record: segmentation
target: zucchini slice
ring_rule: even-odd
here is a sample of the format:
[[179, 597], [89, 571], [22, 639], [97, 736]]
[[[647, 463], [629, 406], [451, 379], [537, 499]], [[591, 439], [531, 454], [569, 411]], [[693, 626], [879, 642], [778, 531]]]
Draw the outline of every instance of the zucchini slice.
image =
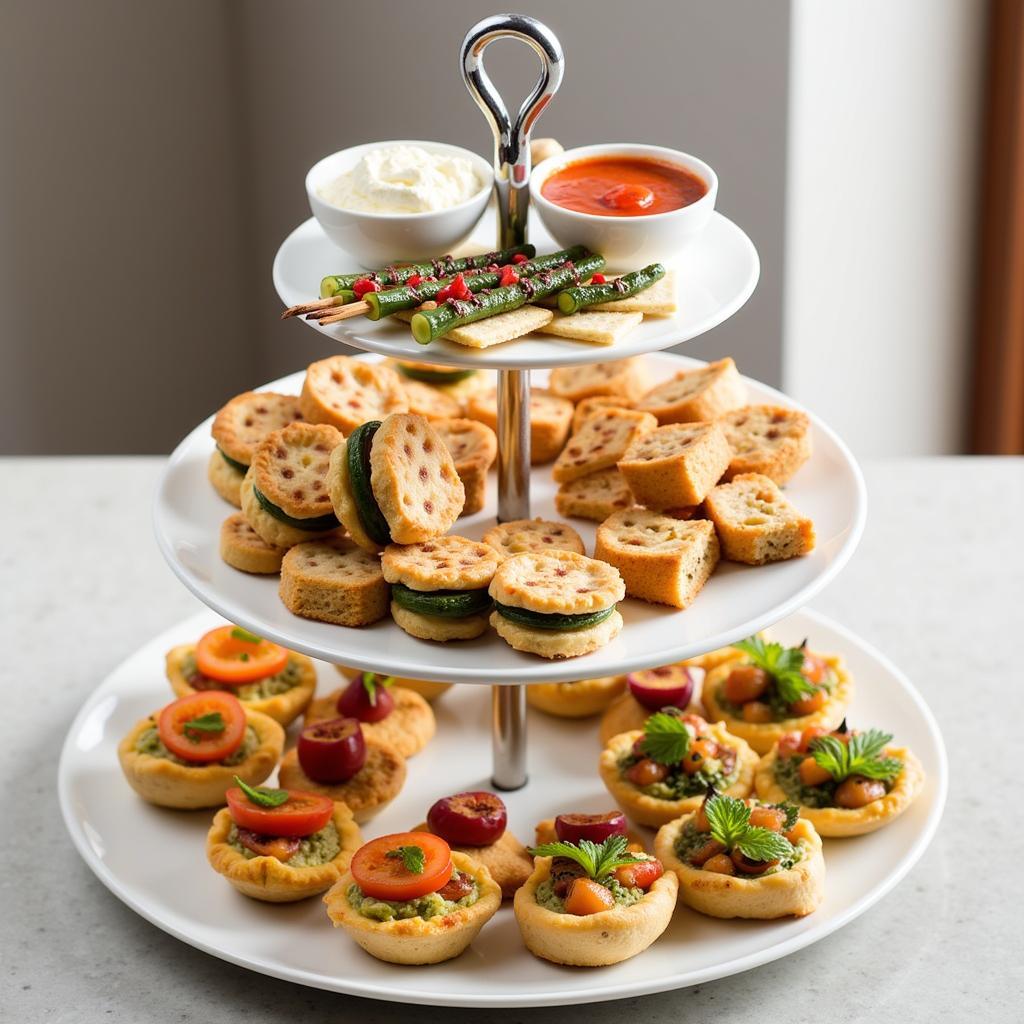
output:
[[396, 362], [395, 367], [402, 375], [410, 379], [433, 385], [458, 383], [475, 375], [478, 371], [474, 369], [432, 370], [416, 367], [407, 366], [400, 362]]
[[523, 627], [564, 632], [586, 629], [605, 621], [615, 610], [615, 605], [598, 611], [576, 614], [540, 613], [525, 609], [501, 604], [496, 602], [495, 607], [498, 613], [510, 621]]
[[348, 474], [359, 520], [367, 536], [378, 545], [385, 546], [391, 543], [390, 528], [378, 505], [371, 486], [370, 452], [374, 435], [381, 425], [381, 421], [368, 421], [353, 430], [347, 441], [346, 454]]
[[418, 591], [401, 584], [392, 584], [392, 599], [401, 607], [418, 614], [447, 618], [463, 618], [489, 610], [493, 603], [487, 588], [462, 591], [456, 590]]
[[234, 459], [229, 456], [217, 445], [217, 450], [226, 463], [232, 468], [244, 476], [248, 470], [249, 466]]
[[308, 518], [296, 518], [289, 515], [266, 498], [259, 489], [253, 486], [253, 494], [264, 511], [282, 523], [300, 530], [311, 532], [325, 532], [336, 528], [339, 524], [337, 518], [333, 512], [320, 516]]

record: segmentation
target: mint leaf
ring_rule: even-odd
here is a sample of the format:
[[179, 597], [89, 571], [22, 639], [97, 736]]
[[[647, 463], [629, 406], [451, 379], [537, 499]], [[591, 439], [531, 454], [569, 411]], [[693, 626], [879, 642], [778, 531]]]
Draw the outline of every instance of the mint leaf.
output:
[[422, 874], [425, 867], [425, 854], [422, 848], [416, 845], [402, 845], [386, 853], [386, 858], [401, 859], [405, 869], [415, 874]]
[[737, 840], [749, 829], [750, 809], [745, 802], [739, 799], [722, 795], [717, 795], [704, 801], [704, 812], [709, 824], [712, 837], [730, 849], [735, 845]]
[[818, 687], [806, 678], [801, 671], [804, 660], [804, 652], [802, 648], [787, 648], [778, 643], [766, 643], [759, 635], [738, 642], [733, 646], [747, 654], [752, 664], [766, 672], [771, 678], [780, 699], [787, 704], [792, 704], [815, 692]]
[[750, 860], [762, 862], [780, 860], [792, 853], [793, 845], [780, 834], [771, 830], [760, 827], [750, 827], [735, 841], [735, 847]]
[[231, 637], [246, 643], [254, 644], [258, 644], [262, 642], [262, 638], [240, 627], [235, 626], [231, 632]]
[[559, 841], [547, 843], [529, 849], [529, 853], [533, 856], [564, 857], [571, 859], [581, 866], [590, 878], [601, 881], [611, 875], [617, 867], [642, 861], [648, 858], [625, 852], [629, 841], [625, 835], [610, 836], [599, 845], [588, 840], [580, 840], [579, 844]]
[[837, 783], [856, 775], [882, 781], [889, 781], [899, 775], [903, 768], [903, 763], [897, 758], [879, 756], [893, 736], [876, 728], [854, 735], [845, 743], [833, 736], [822, 736], [811, 742], [810, 751], [817, 764], [828, 772]]
[[686, 754], [689, 748], [691, 738], [689, 729], [678, 717], [662, 712], [657, 712], [649, 717], [644, 724], [644, 735], [641, 746], [644, 753], [659, 764], [668, 765], [678, 764]]
[[183, 726], [184, 735], [195, 742], [199, 742], [200, 737], [193, 734], [211, 734], [223, 732], [227, 726], [221, 712], [214, 711], [202, 715], [185, 722]]
[[362, 675], [362, 683], [367, 693], [371, 706], [376, 706], [377, 692], [379, 687], [391, 687], [395, 682], [395, 677], [391, 676], [382, 678], [378, 677], [376, 673], [364, 672]]
[[288, 800], [290, 795], [288, 791], [283, 789], [274, 789], [263, 787], [254, 787], [249, 785], [236, 775], [233, 779], [246, 795], [250, 801], [262, 807], [273, 808], [283, 805]]

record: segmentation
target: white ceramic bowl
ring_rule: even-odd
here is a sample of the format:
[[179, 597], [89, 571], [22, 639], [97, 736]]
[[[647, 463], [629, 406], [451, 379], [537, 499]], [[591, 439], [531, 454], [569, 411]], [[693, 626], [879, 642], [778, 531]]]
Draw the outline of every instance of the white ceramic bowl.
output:
[[[463, 148], [442, 143], [412, 140], [399, 140], [364, 144], [334, 153], [322, 159], [311, 168], [306, 177], [306, 191], [312, 212], [330, 240], [354, 257], [365, 268], [378, 268], [400, 260], [418, 260], [447, 254], [470, 234], [487, 206], [493, 188], [493, 167], [480, 156]], [[321, 186], [353, 168], [364, 154], [375, 149], [399, 145], [420, 147], [428, 152], [465, 158], [471, 162], [482, 184], [477, 193], [465, 202], [443, 210], [418, 213], [376, 213], [344, 210], [330, 204], [317, 194]]]
[[[579, 243], [604, 256], [611, 271], [626, 271], [639, 268], [653, 262], [667, 262], [707, 225], [714, 210], [718, 188], [717, 176], [711, 167], [695, 157], [673, 149], [644, 144], [599, 144], [573, 149], [544, 160], [533, 169], [530, 184], [532, 202], [547, 230], [562, 248]], [[706, 194], [686, 207], [662, 213], [631, 216], [602, 216], [569, 210], [546, 199], [541, 192], [544, 183], [551, 174], [574, 162], [599, 156], [643, 157], [676, 165], [700, 177], [708, 186]]]

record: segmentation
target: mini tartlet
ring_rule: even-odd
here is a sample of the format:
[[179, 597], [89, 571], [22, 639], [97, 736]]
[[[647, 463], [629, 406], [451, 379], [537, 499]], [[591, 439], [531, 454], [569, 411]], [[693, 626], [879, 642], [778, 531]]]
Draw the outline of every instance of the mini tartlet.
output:
[[646, 721], [653, 712], [664, 709], [703, 717], [703, 709], [700, 698], [705, 672], [703, 668], [690, 661], [631, 673], [624, 677], [624, 692], [609, 703], [601, 720], [599, 734], [602, 745], [606, 745], [614, 736], [634, 730], [642, 730]]
[[526, 702], [541, 711], [557, 717], [570, 718], [584, 718], [602, 713], [622, 692], [625, 686], [625, 676], [617, 675], [569, 682], [532, 684], [526, 688]]
[[[665, 734], [651, 736], [643, 730], [635, 730], [613, 737], [602, 752], [599, 761], [599, 773], [611, 796], [638, 823], [657, 828], [700, 807], [709, 786], [729, 796], [744, 798], [752, 793], [758, 757], [745, 741], [729, 733], [720, 723], [708, 724], [697, 716], [687, 715], [685, 721], [661, 712], [648, 718], [648, 728], [667, 720], [687, 730], [686, 750], [679, 757], [677, 749], [667, 761], [659, 751], [657, 760], [642, 752], [645, 744]], [[634, 782], [631, 773], [644, 773], [645, 768], [652, 779], [644, 785], [641, 778]]]
[[[462, 853], [448, 851], [450, 872], [437, 876], [444, 881], [438, 888], [425, 890], [421, 895], [391, 900], [378, 896], [367, 897], [359, 878], [365, 852], [394, 845], [383, 857], [413, 848], [432, 852], [436, 844], [448, 850], [443, 840], [429, 834], [413, 832], [381, 837], [358, 850], [348, 870], [323, 897], [333, 926], [343, 928], [360, 947], [378, 959], [395, 964], [418, 965], [438, 963], [457, 957], [469, 946], [500, 906], [502, 899], [501, 891], [484, 866]], [[441, 895], [454, 880], [461, 891], [469, 887], [465, 895], [453, 901]], [[420, 868], [420, 876], [431, 871], [429, 853], [426, 868]], [[395, 873], [400, 870], [399, 864], [394, 864]]]
[[[704, 682], [702, 700], [708, 719], [722, 722], [731, 733], [742, 738], [759, 754], [766, 754], [786, 733], [811, 727], [832, 730], [843, 720], [854, 693], [854, 683], [840, 656], [813, 653], [804, 646], [790, 648], [755, 637], [736, 645], [742, 655], [741, 659], [725, 662], [710, 670]], [[747, 700], [729, 699], [730, 690], [745, 695], [760, 690], [758, 695]], [[786, 696], [801, 696], [799, 702], [786, 702]]]
[[[347, 868], [354, 852], [361, 844], [360, 832], [348, 807], [341, 802], [332, 802], [326, 822], [304, 836], [285, 838], [281, 854], [270, 852], [282, 844], [282, 839], [261, 831], [268, 826], [260, 824], [260, 832], [249, 832], [238, 825], [234, 818], [234, 791], [229, 791], [229, 807], [217, 811], [207, 837], [206, 850], [210, 865], [244, 895], [263, 901], [277, 903], [298, 901], [324, 892], [338, 880]], [[289, 794], [290, 798], [303, 794]]]
[[315, 692], [317, 679], [315, 666], [309, 657], [288, 650], [285, 668], [272, 674], [242, 684], [228, 683], [205, 675], [198, 669], [195, 644], [184, 644], [173, 647], [166, 655], [166, 674], [171, 687], [177, 697], [183, 697], [192, 693], [213, 690], [221, 690], [232, 693], [249, 709], [265, 714], [286, 727], [306, 710]]
[[[707, 808], [709, 800], [699, 810], [663, 825], [655, 838], [655, 853], [668, 870], [674, 871], [679, 881], [679, 900], [687, 906], [709, 916], [723, 918], [772, 919], [789, 916], [804, 916], [814, 911], [820, 904], [824, 894], [825, 867], [821, 840], [810, 821], [796, 818], [796, 808], [761, 808], [759, 812], [777, 812], [795, 820], [779, 827], [785, 829], [785, 844], [791, 848], [787, 856], [793, 863], [779, 862], [756, 876], [741, 876], [733, 866], [733, 851], [718, 841], [719, 851], [703, 860], [704, 866], [697, 865], [690, 859], [704, 857], [708, 843], [715, 842], [707, 828]], [[744, 806], [753, 814], [755, 809], [747, 802], [718, 797], [722, 801]], [[720, 857], [731, 870], [724, 872], [712, 868]], [[697, 827], [702, 815], [704, 828]]]
[[[268, 716], [244, 707], [228, 694], [195, 694], [174, 702], [159, 713], [138, 721], [118, 745], [118, 758], [127, 781], [142, 798], [158, 806], [181, 809], [195, 809], [222, 806], [226, 792], [237, 777], [254, 786], [262, 782], [273, 772], [283, 749], [286, 734], [280, 724]], [[169, 751], [160, 735], [160, 720], [163, 714], [183, 705], [185, 701], [195, 702], [195, 717], [210, 713], [206, 701], [200, 706], [199, 699], [217, 697], [218, 706], [227, 707], [233, 700], [244, 719], [243, 739], [225, 758], [189, 762]]]
[[[811, 733], [788, 735], [759, 761], [755, 775], [757, 797], [766, 802], [790, 801], [798, 805], [801, 817], [811, 822], [821, 836], [832, 838], [848, 837], [870, 833], [888, 824], [907, 810], [920, 793], [926, 776], [919, 760], [908, 748], [888, 746], [891, 735], [872, 730], [865, 734], [835, 732], [831, 736], [844, 745], [865, 746], [865, 750], [854, 750], [855, 756], [866, 756], [870, 763], [867, 770], [880, 777], [871, 778], [854, 770], [864, 762], [845, 761], [838, 747], [817, 756], [832, 769], [821, 768], [814, 751], [821, 746], [822, 736]], [[886, 762], [891, 760], [893, 775], [885, 779]], [[804, 761], [811, 780], [811, 785], [804, 781]]]

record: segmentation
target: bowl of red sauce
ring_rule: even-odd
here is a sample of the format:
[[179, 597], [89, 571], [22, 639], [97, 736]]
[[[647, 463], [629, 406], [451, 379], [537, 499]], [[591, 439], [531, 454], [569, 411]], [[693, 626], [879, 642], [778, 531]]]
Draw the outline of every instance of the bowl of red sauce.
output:
[[713, 169], [702, 161], [678, 150], [643, 144], [605, 144], [576, 148], [549, 158], [533, 169], [530, 185], [532, 201], [545, 227], [560, 245], [582, 244], [604, 256], [611, 270], [629, 271], [656, 261], [667, 262], [705, 228], [714, 210], [719, 182]]

